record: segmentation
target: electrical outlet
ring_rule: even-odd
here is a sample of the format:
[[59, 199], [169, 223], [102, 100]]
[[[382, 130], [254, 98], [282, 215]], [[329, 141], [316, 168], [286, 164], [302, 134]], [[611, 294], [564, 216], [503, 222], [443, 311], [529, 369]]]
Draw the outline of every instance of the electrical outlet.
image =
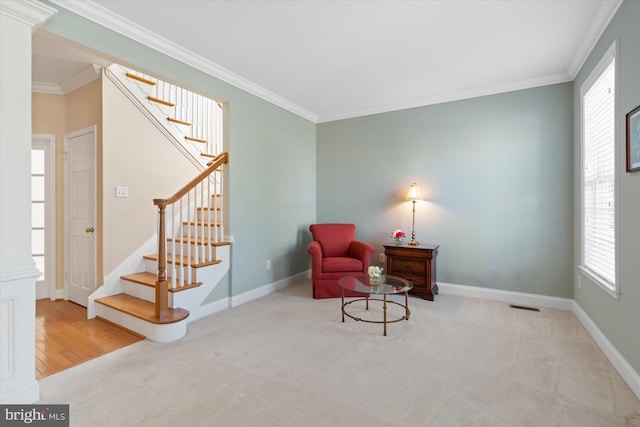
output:
[[386, 262], [386, 258], [384, 253], [379, 253], [379, 262], [383, 263]]
[[271, 260], [267, 260], [266, 263], [266, 270], [271, 270]]

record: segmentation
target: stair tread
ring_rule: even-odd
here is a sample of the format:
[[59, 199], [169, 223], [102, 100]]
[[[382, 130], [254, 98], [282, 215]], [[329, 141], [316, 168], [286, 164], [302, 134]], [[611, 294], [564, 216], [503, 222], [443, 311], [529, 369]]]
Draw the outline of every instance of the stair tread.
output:
[[149, 79], [144, 78], [135, 74], [128, 72], [126, 73], [126, 77], [133, 79], [152, 86], [156, 85], [157, 83]]
[[153, 102], [162, 104], [170, 107], [174, 107], [175, 105], [175, 103], [158, 98], [150, 96], [147, 97], [148, 100]]
[[185, 136], [184, 139], [191, 141], [202, 143], [207, 143], [207, 141], [203, 139], [189, 136]]
[[167, 120], [171, 122], [188, 126], [191, 126], [192, 124], [188, 122], [184, 121], [174, 118], [168, 117]]
[[220, 227], [221, 225], [221, 223], [217, 222], [215, 223], [207, 221], [183, 221], [183, 225], [192, 225], [203, 226], [201, 225], [207, 226], [211, 226]]
[[[193, 268], [199, 268], [217, 264], [221, 263], [221, 260], [202, 261], [198, 261], [192, 257], [190, 260], [187, 256], [183, 256], [180, 258], [179, 256], [176, 260], [175, 264], [180, 265], [189, 265]], [[143, 258], [146, 259], [156, 261], [158, 260], [158, 254], [151, 254], [149, 255], [144, 255]], [[171, 254], [167, 254], [167, 263], [173, 264], [173, 258]]]
[[[155, 288], [157, 279], [157, 274], [148, 272], [140, 272], [121, 276], [121, 279], [135, 283]], [[202, 282], [195, 282], [188, 284], [184, 283], [181, 287], [174, 288], [169, 287], [169, 292], [177, 292], [192, 288], [194, 288], [202, 285]], [[167, 279], [170, 283], [171, 279], [172, 278], [168, 277]]]
[[175, 238], [169, 237], [166, 241], [174, 241], [178, 243], [186, 243], [202, 245], [223, 246], [230, 245], [230, 242], [223, 242], [225, 241], [215, 242], [208, 240], [210, 239], [206, 239], [191, 237], [190, 239], [185, 237], [179, 237]]
[[125, 294], [117, 294], [97, 299], [96, 302], [151, 323], [158, 324], [168, 324], [178, 322], [185, 319], [189, 316], [189, 312], [183, 308], [168, 309], [168, 313], [162, 318], [158, 319], [155, 315], [155, 304], [145, 300]]

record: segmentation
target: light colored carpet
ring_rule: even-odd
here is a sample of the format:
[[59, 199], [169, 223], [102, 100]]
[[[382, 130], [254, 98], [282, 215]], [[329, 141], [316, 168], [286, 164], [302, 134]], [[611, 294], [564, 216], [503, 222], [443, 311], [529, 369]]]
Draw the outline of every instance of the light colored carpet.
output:
[[[172, 344], [157, 344], [145, 340], [40, 381], [41, 403], [70, 403], [71, 426], [547, 426], [640, 426], [640, 403], [571, 312], [541, 308], [541, 313], [511, 309], [504, 303], [439, 294], [434, 303], [411, 297], [409, 303], [412, 314], [410, 320], [388, 325], [388, 337], [382, 336], [382, 326], [347, 319], [341, 323], [339, 299], [312, 300], [310, 282], [304, 281], [266, 297], [191, 323], [186, 337]], [[380, 304], [372, 303], [370, 315], [381, 314]], [[391, 305], [390, 310], [400, 314], [400, 307]]]

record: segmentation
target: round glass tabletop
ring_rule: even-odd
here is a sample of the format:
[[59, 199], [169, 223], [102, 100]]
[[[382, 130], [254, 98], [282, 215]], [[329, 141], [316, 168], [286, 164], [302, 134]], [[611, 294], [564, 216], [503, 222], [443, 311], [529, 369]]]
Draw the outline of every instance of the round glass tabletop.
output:
[[388, 275], [381, 275], [377, 284], [375, 280], [372, 281], [369, 275], [364, 273], [360, 273], [345, 276], [338, 281], [338, 283], [342, 288], [364, 294], [395, 294], [404, 293], [410, 290], [414, 286], [409, 281], [399, 277]]

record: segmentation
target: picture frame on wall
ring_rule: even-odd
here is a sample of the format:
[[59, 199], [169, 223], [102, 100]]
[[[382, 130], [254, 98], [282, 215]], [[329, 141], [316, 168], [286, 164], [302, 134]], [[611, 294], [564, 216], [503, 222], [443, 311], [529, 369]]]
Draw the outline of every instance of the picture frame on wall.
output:
[[631, 172], [640, 171], [640, 105], [633, 110], [626, 114], [626, 144], [627, 172]]

